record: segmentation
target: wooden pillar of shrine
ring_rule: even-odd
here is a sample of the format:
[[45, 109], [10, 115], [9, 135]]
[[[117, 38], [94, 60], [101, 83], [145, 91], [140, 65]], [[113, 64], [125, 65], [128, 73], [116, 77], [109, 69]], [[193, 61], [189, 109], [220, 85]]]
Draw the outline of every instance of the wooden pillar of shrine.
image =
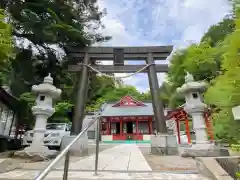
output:
[[121, 117], [120, 122], [120, 134], [122, 137], [123, 133], [123, 119]]
[[108, 122], [109, 130], [109, 135], [111, 135], [112, 134], [111, 129], [111, 119], [109, 119], [109, 124]]
[[110, 135], [110, 119], [108, 118], [106, 122], [107, 130], [107, 131], [106, 135]]
[[205, 115], [205, 122], [207, 129], [207, 133], [210, 138], [211, 141], [214, 141], [214, 137], [212, 127], [211, 122], [207, 113]]
[[149, 123], [149, 134], [152, 134], [153, 133], [152, 130], [153, 132], [152, 127], [152, 118], [148, 121]]
[[136, 133], [138, 136], [139, 132], [139, 121], [137, 117], [136, 122]]

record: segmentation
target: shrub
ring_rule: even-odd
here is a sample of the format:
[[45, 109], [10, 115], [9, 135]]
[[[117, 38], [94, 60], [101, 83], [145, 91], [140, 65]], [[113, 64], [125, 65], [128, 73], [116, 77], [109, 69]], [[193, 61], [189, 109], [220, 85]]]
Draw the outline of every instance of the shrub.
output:
[[232, 152], [233, 151], [240, 152], [240, 144], [232, 144], [231, 147]]
[[236, 174], [237, 180], [240, 180], [240, 172], [237, 172]]

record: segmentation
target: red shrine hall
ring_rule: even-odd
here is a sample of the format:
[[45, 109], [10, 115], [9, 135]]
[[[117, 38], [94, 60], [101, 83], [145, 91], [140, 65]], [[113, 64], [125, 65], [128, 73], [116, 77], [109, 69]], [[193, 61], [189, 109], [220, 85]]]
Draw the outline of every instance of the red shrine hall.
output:
[[128, 140], [133, 140], [148, 141], [150, 140], [150, 136], [153, 132], [154, 123], [153, 116], [154, 116], [153, 111], [152, 103], [139, 101], [130, 96], [126, 96], [122, 98], [117, 102], [111, 102], [107, 103], [102, 113], [101, 124], [101, 137], [103, 142], [105, 141]]
[[[115, 141], [134, 140], [141, 141], [150, 142], [150, 136], [154, 133], [155, 129], [155, 124], [153, 108], [151, 102], [142, 102], [137, 100], [130, 96], [125, 96], [117, 102], [110, 102], [106, 104], [102, 113], [101, 124], [101, 140], [104, 142]], [[176, 132], [178, 143], [181, 144], [180, 131], [180, 123], [184, 121], [186, 135], [189, 143], [191, 143], [191, 139], [190, 134], [191, 132], [189, 124], [189, 117], [182, 107], [180, 107], [171, 111], [167, 111], [166, 116], [166, 121], [170, 120], [174, 120], [176, 125]], [[207, 128], [207, 132], [211, 140], [213, 140], [213, 136], [212, 127], [210, 119], [210, 111], [205, 113], [205, 121]]]

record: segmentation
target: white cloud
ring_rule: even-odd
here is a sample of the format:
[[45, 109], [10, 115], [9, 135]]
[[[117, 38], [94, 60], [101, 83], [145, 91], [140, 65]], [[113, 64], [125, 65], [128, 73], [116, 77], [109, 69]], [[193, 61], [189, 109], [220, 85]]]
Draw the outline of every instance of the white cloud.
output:
[[[210, 26], [220, 21], [224, 16], [230, 12], [231, 8], [227, 0], [153, 0], [149, 1], [139, 0], [100, 0], [99, 3], [100, 8], [107, 8], [108, 15], [102, 19], [106, 27], [103, 31], [104, 34], [112, 36], [112, 40], [101, 45], [123, 46], [164, 45], [172, 44], [175, 45], [175, 49], [181, 47], [188, 45], [191, 42], [198, 42]], [[148, 83], [147, 76], [142, 74], [123, 80], [127, 84], [135, 85], [140, 91], [146, 91], [148, 88]], [[165, 76], [161, 74], [158, 74], [159, 84], [163, 82]], [[119, 74], [122, 76], [126, 74]]]

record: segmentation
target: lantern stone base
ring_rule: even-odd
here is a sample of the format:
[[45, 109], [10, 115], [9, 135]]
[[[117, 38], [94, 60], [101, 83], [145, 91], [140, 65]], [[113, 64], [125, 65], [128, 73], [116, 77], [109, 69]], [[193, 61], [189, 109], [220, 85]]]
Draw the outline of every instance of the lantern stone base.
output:
[[152, 135], [150, 139], [151, 139], [151, 152], [152, 154], [161, 155], [178, 155], [178, 147], [176, 137], [175, 135], [161, 134], [157, 135]]
[[[84, 136], [79, 138], [75, 144], [70, 148], [70, 155], [73, 156], [77, 156], [79, 157], [88, 155], [88, 137], [89, 136], [85, 135]], [[63, 150], [68, 144], [72, 142], [76, 136], [70, 135], [72, 136], [65, 136], [63, 137], [60, 149]]]
[[48, 147], [42, 146], [29, 146], [31, 147], [26, 147], [24, 150], [20, 151], [16, 151], [14, 154], [15, 157], [26, 158], [26, 159], [30, 159], [34, 161], [43, 161], [49, 159], [55, 158], [58, 154], [60, 152], [53, 150], [49, 150]]
[[224, 156], [228, 156], [230, 155], [228, 149], [221, 147], [217, 146], [214, 144], [208, 143], [204, 143], [206, 144], [195, 144], [188, 148], [185, 148], [183, 152], [181, 154], [182, 157], [215, 157]]

